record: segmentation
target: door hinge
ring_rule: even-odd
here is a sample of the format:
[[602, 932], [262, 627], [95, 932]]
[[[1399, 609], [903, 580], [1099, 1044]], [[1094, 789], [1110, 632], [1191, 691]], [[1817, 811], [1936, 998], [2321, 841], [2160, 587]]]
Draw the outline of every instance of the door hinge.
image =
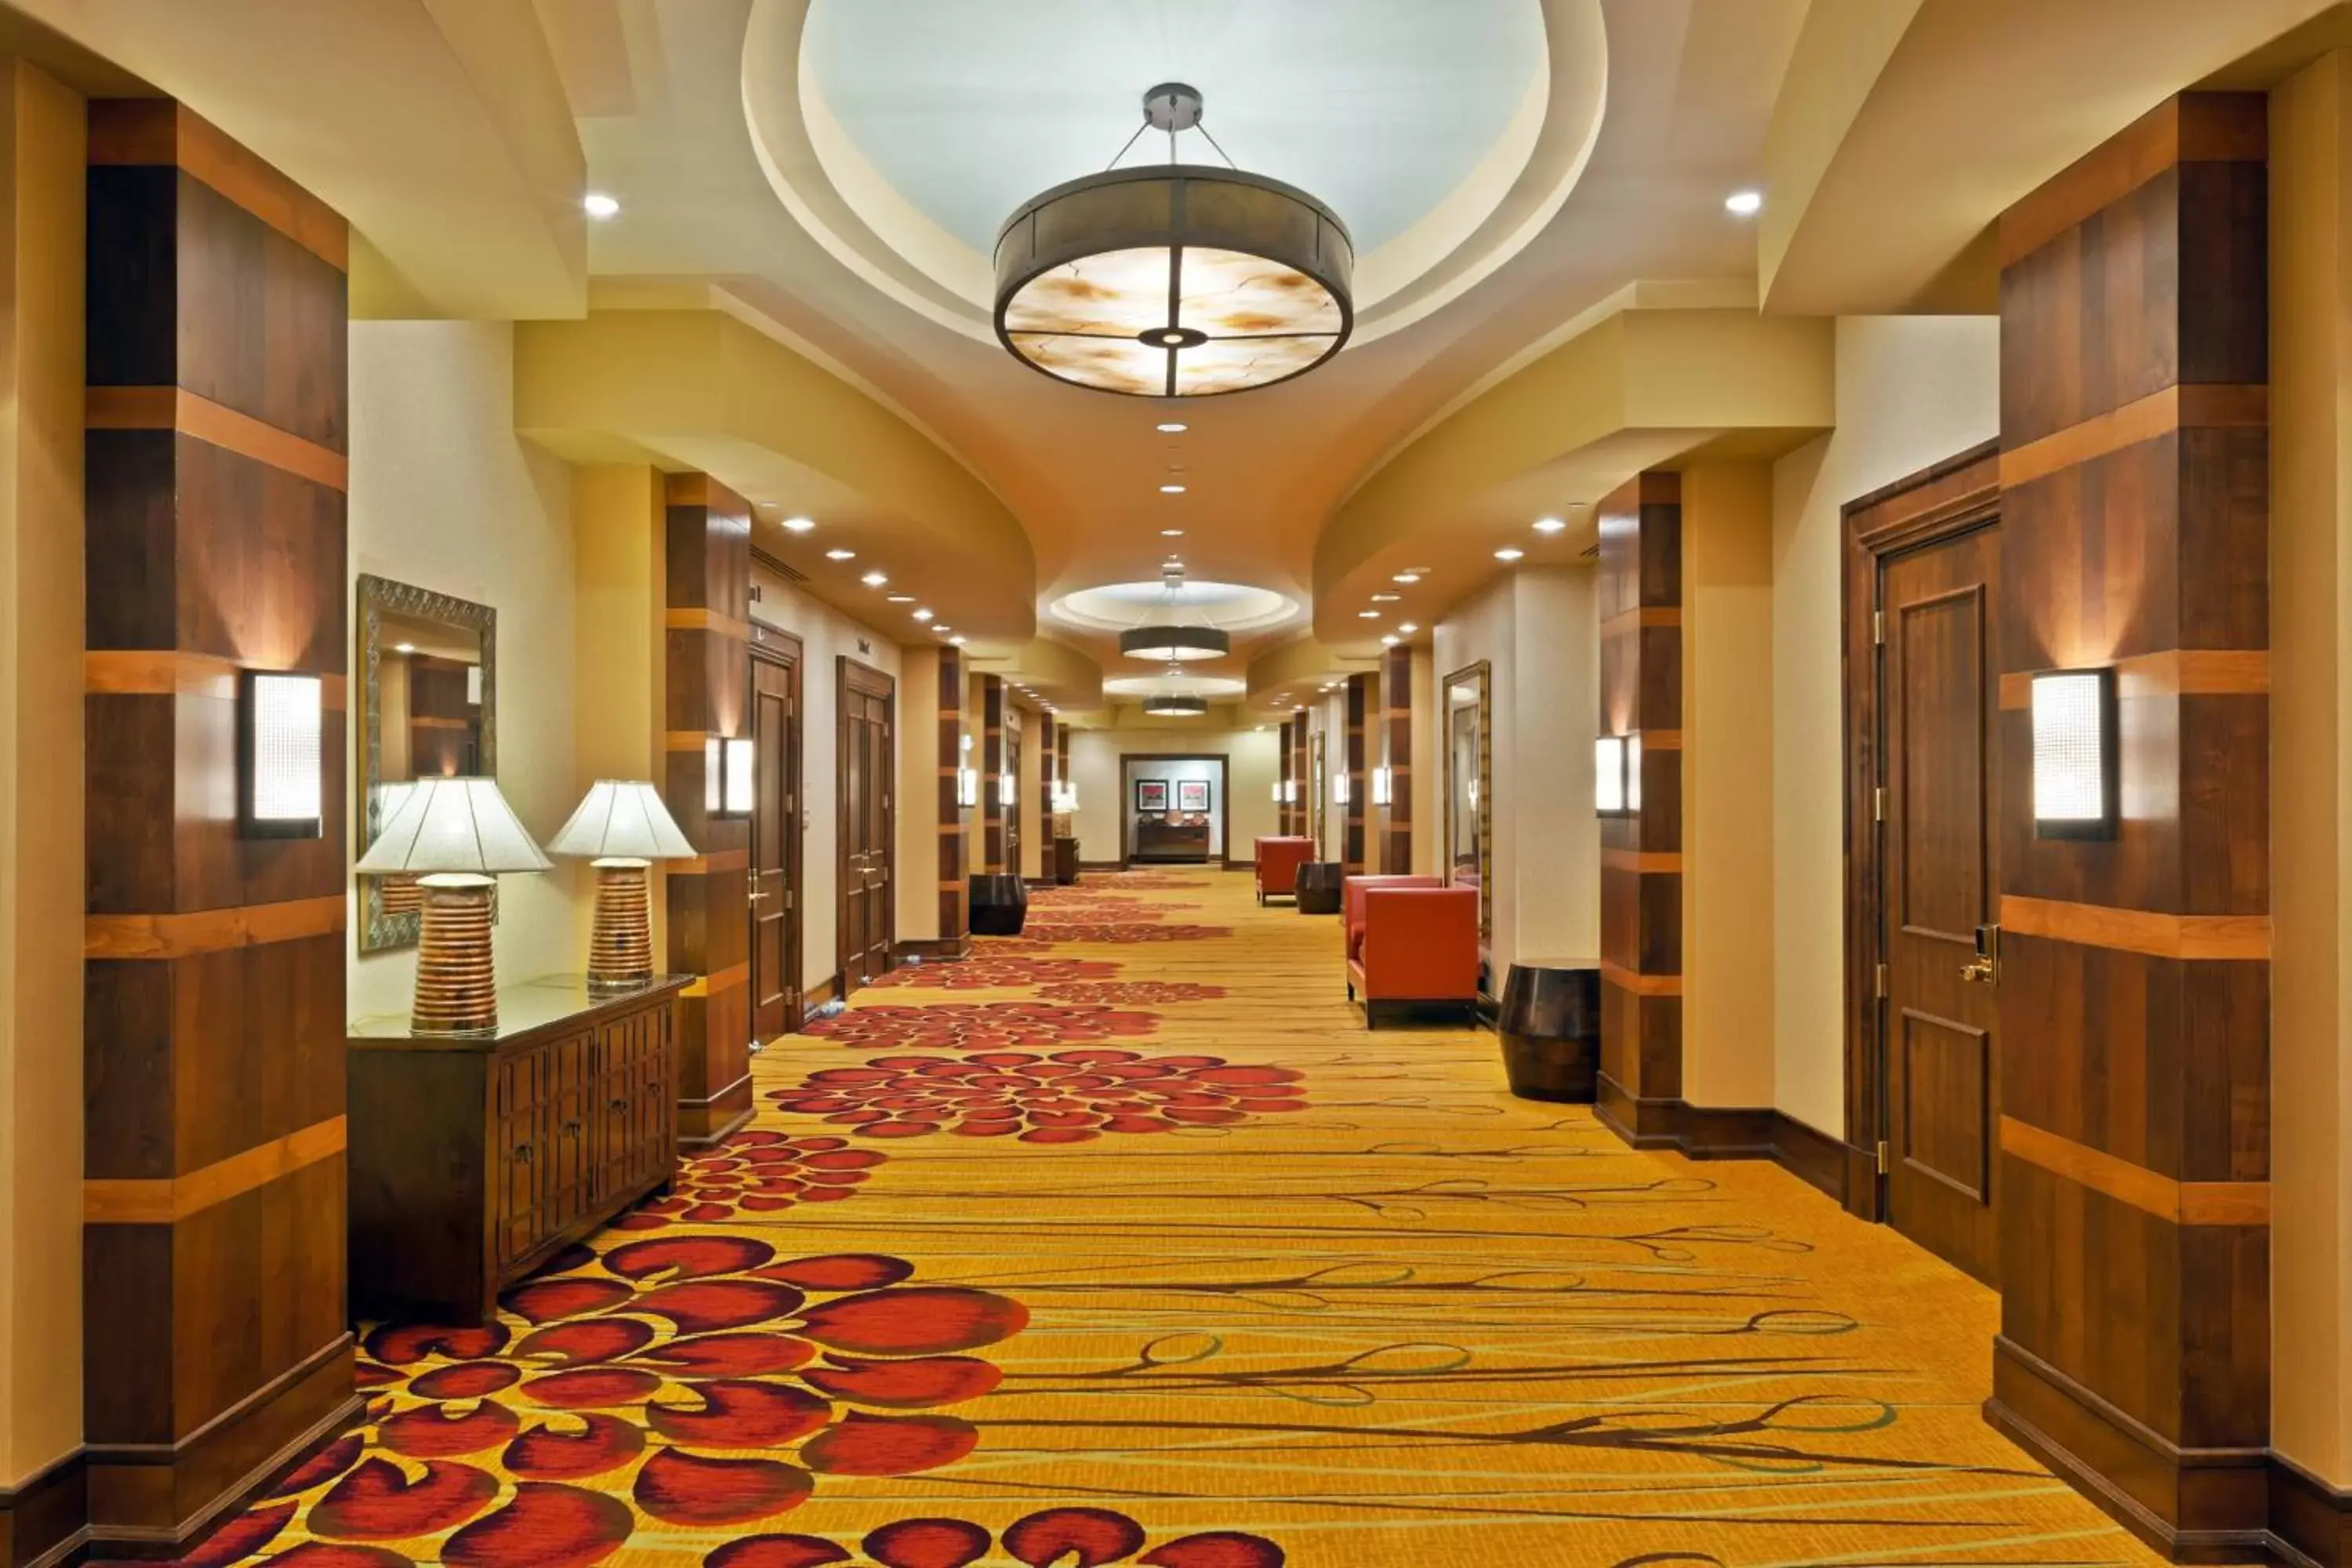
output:
[[1874, 985], [1876, 997], [1882, 1000], [1887, 997], [1889, 990], [1889, 972], [1887, 964], [1881, 963], [1875, 965]]
[[1884, 610], [1873, 610], [1873, 645], [1883, 646], [1885, 641], [1885, 631]]
[[1877, 1173], [1883, 1176], [1890, 1173], [1890, 1149], [1887, 1141], [1882, 1140], [1875, 1144], [1875, 1162]]
[[796, 897], [794, 889], [787, 889], [784, 893], [784, 907], [787, 911], [792, 910], [796, 908]]
[[1874, 787], [1873, 803], [1874, 821], [1884, 823], [1886, 819], [1886, 792], [1884, 785]]

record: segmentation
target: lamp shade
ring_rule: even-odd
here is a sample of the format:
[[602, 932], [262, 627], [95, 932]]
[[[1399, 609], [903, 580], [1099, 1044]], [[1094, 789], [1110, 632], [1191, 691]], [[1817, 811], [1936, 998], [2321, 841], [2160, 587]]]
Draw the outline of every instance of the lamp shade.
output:
[[690, 858], [697, 852], [668, 812], [655, 784], [645, 781], [598, 780], [548, 847], [553, 854], [594, 859], [617, 858], [649, 860]]
[[355, 868], [362, 873], [481, 874], [550, 870], [552, 866], [505, 802], [492, 779], [474, 777], [437, 777], [419, 781], [401, 803]]

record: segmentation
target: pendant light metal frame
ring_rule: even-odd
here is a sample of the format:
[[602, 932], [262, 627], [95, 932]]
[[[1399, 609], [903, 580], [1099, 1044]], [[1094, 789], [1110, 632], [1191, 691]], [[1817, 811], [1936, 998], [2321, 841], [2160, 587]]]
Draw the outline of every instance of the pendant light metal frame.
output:
[[1207, 700], [1201, 697], [1178, 694], [1164, 694], [1146, 698], [1141, 710], [1147, 716], [1195, 718], [1206, 716], [1210, 706]]

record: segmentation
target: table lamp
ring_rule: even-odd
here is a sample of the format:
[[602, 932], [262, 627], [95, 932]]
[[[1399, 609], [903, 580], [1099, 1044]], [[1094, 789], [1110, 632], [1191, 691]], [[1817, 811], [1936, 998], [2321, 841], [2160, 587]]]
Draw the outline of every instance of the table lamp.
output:
[[525, 830], [489, 778], [438, 777], [417, 781], [355, 868], [363, 874], [416, 874], [423, 902], [411, 1028], [417, 1035], [468, 1035], [496, 1031], [498, 1017], [491, 930], [493, 889], [498, 873], [551, 870], [551, 864]]
[[642, 984], [653, 976], [653, 965], [647, 869], [652, 859], [691, 858], [697, 853], [667, 810], [655, 784], [649, 782], [603, 780], [595, 782], [572, 816], [550, 845], [553, 854], [591, 859], [599, 876], [588, 975], [590, 985], [607, 988]]

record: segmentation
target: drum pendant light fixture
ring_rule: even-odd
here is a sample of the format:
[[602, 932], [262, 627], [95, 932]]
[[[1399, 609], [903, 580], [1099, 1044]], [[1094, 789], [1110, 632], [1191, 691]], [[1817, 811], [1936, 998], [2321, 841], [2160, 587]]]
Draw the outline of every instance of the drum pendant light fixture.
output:
[[1105, 171], [1054, 187], [1024, 205], [1002, 228], [996, 247], [995, 328], [1008, 351], [1042, 373], [1077, 385], [1130, 395], [1180, 397], [1212, 395], [1273, 384], [1311, 370], [1339, 352], [1353, 328], [1352, 240], [1341, 221], [1318, 199], [1287, 184], [1237, 169], [1176, 162], [1177, 136], [1195, 130], [1223, 156], [1202, 123], [1202, 94], [1186, 84], [1167, 82], [1145, 94], [1144, 120], [1127, 146], [1150, 129], [1169, 135], [1170, 163]]
[[1147, 715], [1169, 717], [1204, 717], [1209, 710], [1207, 700], [1200, 697], [1173, 694], [1162, 694], [1147, 698], [1142, 710]]
[[1223, 657], [1231, 651], [1230, 634], [1212, 626], [1183, 624], [1181, 598], [1185, 574], [1179, 566], [1163, 569], [1161, 604], [1147, 623], [1120, 633], [1120, 651], [1128, 657], [1169, 663]]

